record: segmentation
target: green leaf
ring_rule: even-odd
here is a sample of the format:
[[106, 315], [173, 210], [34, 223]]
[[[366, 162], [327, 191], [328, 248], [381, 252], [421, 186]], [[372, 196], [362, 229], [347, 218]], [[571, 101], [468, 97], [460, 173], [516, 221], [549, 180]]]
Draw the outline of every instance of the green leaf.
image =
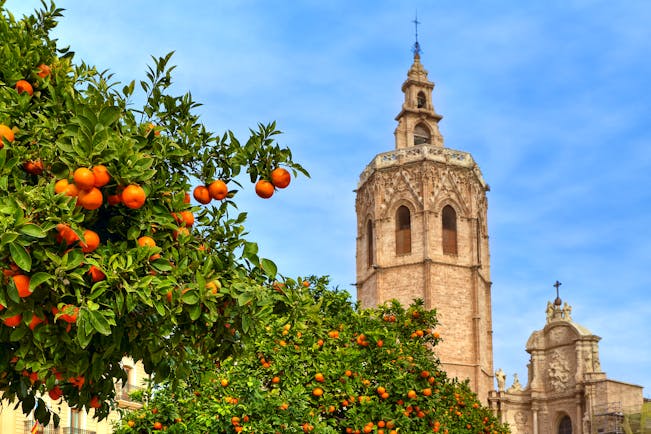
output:
[[24, 414], [27, 414], [34, 408], [35, 404], [35, 397], [31, 395], [25, 396], [22, 402], [22, 409]]
[[19, 234], [12, 232], [6, 232], [0, 236], [0, 245], [3, 245], [11, 243], [18, 238]]
[[277, 268], [276, 264], [272, 261], [268, 259], [263, 258], [261, 261], [261, 267], [267, 275], [268, 277], [272, 279], [276, 277], [277, 272]]
[[244, 258], [249, 260], [253, 262], [257, 262], [258, 245], [256, 243], [252, 242], [245, 242], [245, 243], [242, 255]]
[[196, 291], [194, 290], [190, 290], [183, 294], [181, 298], [182, 302], [189, 305], [193, 305], [199, 302], [199, 297]]
[[116, 122], [120, 118], [121, 114], [121, 110], [117, 107], [103, 107], [99, 115], [99, 122], [105, 126], [109, 126]]
[[49, 280], [53, 279], [53, 276], [47, 273], [41, 272], [37, 272], [30, 277], [30, 291], [32, 291], [41, 284]]
[[32, 259], [25, 247], [19, 244], [12, 242], [9, 247], [12, 259], [18, 267], [27, 272], [31, 271]]
[[197, 304], [190, 307], [188, 310], [189, 315], [191, 320], [196, 321], [201, 315], [201, 306]]
[[25, 235], [27, 235], [36, 238], [42, 238], [46, 237], [47, 233], [37, 225], [35, 224], [26, 224], [19, 229], [19, 232]]
[[10, 336], [10, 341], [14, 342], [18, 341], [24, 337], [28, 330], [26, 327], [17, 327], [17, 328], [13, 330]]
[[253, 300], [254, 296], [251, 292], [246, 292], [237, 296], [237, 299], [238, 305], [243, 306], [249, 303]]
[[88, 311], [90, 315], [90, 321], [92, 325], [95, 330], [103, 335], [107, 336], [111, 334], [110, 324], [106, 318], [98, 311]]

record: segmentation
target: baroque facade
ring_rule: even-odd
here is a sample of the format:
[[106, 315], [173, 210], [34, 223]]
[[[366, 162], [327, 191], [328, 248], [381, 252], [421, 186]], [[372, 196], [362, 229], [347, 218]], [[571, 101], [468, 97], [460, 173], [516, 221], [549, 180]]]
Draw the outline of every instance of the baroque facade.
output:
[[357, 298], [365, 308], [396, 299], [405, 305], [416, 299], [423, 299], [426, 308], [437, 310], [438, 328], [444, 339], [435, 350], [443, 368], [452, 378], [469, 379], [471, 387], [481, 400], [489, 405], [515, 434], [577, 434], [623, 432], [624, 412], [640, 413], [643, 404], [642, 387], [608, 379], [599, 364], [598, 337], [571, 320], [571, 307], [558, 298], [547, 306], [547, 321], [544, 328], [533, 333], [525, 346], [531, 357], [526, 385], [522, 385], [516, 375], [511, 386], [506, 388], [506, 376], [502, 370], [493, 371], [491, 290], [486, 193], [490, 190], [470, 153], [446, 148], [437, 123], [443, 118], [435, 110], [431, 100], [434, 86], [420, 61], [420, 49], [416, 42], [413, 61], [402, 87], [404, 102], [396, 119], [395, 150], [379, 154], [363, 169], [356, 191], [357, 234], [356, 247]]

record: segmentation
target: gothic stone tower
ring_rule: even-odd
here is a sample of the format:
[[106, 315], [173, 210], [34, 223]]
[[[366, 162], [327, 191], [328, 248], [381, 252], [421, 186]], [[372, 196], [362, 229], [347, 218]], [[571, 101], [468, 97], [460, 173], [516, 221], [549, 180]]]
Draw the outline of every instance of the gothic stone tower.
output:
[[406, 98], [397, 117], [398, 125], [395, 131], [396, 150], [377, 155], [360, 175], [356, 199], [357, 227], [356, 269], [357, 275], [357, 297], [366, 308], [395, 298], [405, 305], [418, 298], [423, 299], [427, 308], [437, 308], [439, 328], [443, 341], [435, 350], [449, 376], [470, 380], [473, 389], [484, 402], [493, 384], [490, 266], [487, 227], [487, 186], [476, 163], [468, 153], [445, 148], [438, 124], [443, 117], [435, 112], [432, 102], [433, 83], [429, 81], [416, 45], [413, 63], [402, 86]]

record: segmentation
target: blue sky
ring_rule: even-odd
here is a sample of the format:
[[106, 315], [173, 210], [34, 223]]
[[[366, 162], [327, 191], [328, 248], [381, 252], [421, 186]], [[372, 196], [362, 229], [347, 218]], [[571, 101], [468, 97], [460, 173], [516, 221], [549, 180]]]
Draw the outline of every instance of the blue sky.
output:
[[[275, 120], [284, 134], [280, 140], [311, 173], [312, 179], [300, 178], [268, 201], [256, 198], [250, 185], [240, 194], [240, 208], [249, 212], [249, 237], [259, 242], [263, 255], [276, 261], [284, 275], [330, 275], [333, 285], [352, 291], [355, 278], [355, 225], [354, 192], [360, 173], [376, 154], [394, 149], [393, 130], [404, 97], [400, 89], [412, 60], [414, 12], [418, 10], [422, 61], [436, 85], [433, 100], [437, 111], [444, 116], [440, 126], [448, 147], [472, 153], [488, 183], [490, 245], [492, 262], [495, 368], [502, 367], [512, 381], [514, 371], [526, 380], [526, 341], [531, 332], [544, 326], [546, 301], [554, 299], [554, 280], [562, 281], [561, 297], [573, 306], [573, 318], [601, 337], [601, 365], [610, 378], [645, 386], [645, 396], [651, 396], [651, 249], [651, 121], [651, 3], [645, 1], [559, 0], [523, 2], [514, 0], [441, 1], [281, 1], [277, 0], [167, 1], [140, 0], [108, 2], [61, 0], [57, 5], [68, 10], [55, 33], [62, 45], [71, 45], [79, 59], [113, 71], [122, 82], [143, 78], [151, 55], [160, 56], [175, 50], [176, 92], [192, 91], [207, 128], [220, 133], [228, 129], [245, 138], [249, 127]], [[35, 0], [9, 0], [5, 6], [19, 16], [40, 5]]]

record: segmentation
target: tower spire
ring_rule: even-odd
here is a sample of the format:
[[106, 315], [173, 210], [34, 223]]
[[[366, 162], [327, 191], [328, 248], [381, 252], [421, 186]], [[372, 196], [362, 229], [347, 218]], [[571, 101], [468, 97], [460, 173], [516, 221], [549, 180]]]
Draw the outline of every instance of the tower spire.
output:
[[414, 23], [415, 27], [415, 42], [412, 51], [414, 52], [414, 56], [415, 58], [419, 58], [420, 57], [421, 49], [418, 40], [418, 26], [420, 23], [418, 20], [417, 16], [417, 12], [416, 10], [415, 18], [412, 22]]

